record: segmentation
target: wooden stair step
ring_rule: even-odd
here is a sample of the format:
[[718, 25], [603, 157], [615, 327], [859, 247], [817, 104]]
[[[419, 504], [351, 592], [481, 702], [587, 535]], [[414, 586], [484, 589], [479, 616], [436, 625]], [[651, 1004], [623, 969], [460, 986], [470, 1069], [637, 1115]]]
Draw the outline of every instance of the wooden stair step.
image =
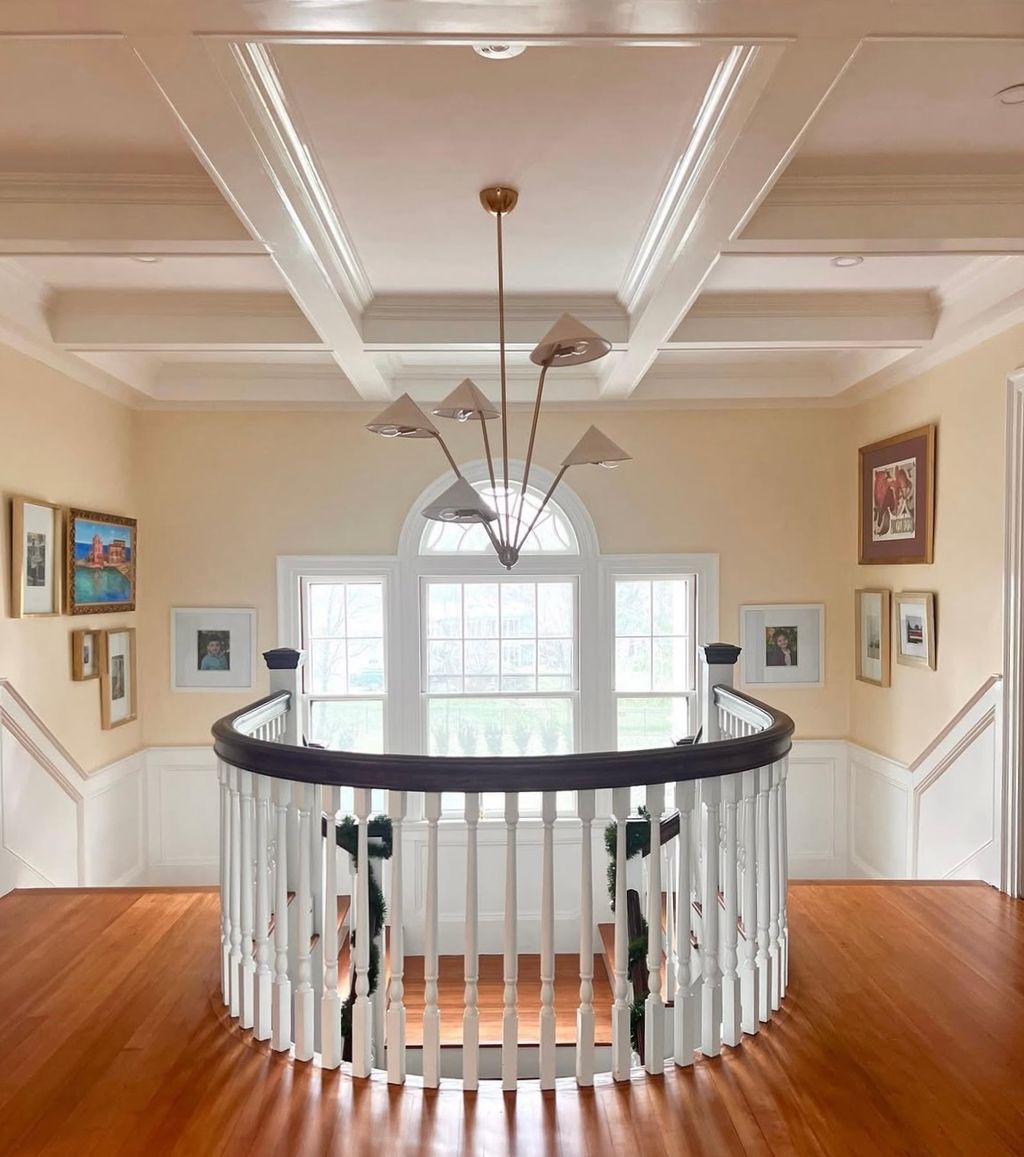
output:
[[[598, 931], [602, 946], [602, 957], [608, 982], [613, 994], [615, 981], [614, 966], [614, 923], [603, 923], [598, 925]], [[674, 1006], [674, 994], [667, 993], [667, 957], [663, 950], [661, 968], [661, 994], [666, 1007]]]

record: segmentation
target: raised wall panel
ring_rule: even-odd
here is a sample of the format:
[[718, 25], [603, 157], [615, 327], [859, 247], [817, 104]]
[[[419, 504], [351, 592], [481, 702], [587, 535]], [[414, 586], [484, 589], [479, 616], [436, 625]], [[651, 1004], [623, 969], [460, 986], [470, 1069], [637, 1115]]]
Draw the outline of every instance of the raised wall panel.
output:
[[107, 886], [139, 882], [145, 867], [144, 834], [144, 761], [141, 754], [123, 762], [128, 765], [120, 776], [91, 794], [83, 801], [84, 817], [84, 882], [91, 886]]
[[867, 876], [878, 878], [904, 878], [908, 875], [907, 850], [908, 825], [910, 818], [910, 788], [901, 785], [855, 756], [850, 764], [850, 857], [852, 867]]
[[787, 784], [787, 833], [789, 873], [792, 878], [842, 877], [847, 874], [847, 744], [842, 741], [797, 741], [790, 756]]

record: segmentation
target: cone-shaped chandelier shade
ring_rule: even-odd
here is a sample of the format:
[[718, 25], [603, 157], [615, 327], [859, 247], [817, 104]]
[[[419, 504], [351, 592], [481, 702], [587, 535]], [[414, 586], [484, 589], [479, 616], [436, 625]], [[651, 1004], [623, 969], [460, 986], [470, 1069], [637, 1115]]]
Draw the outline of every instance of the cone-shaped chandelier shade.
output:
[[497, 512], [491, 508], [465, 478], [460, 477], [421, 512], [425, 518], [435, 521], [461, 523], [481, 523], [493, 521], [498, 517]]
[[436, 416], [463, 421], [475, 417], [487, 420], [499, 417], [499, 412], [472, 380], [467, 377], [437, 406], [431, 412]]
[[631, 456], [604, 434], [595, 426], [591, 425], [562, 462], [563, 468], [581, 464], [610, 465], [625, 461], [631, 460]]
[[531, 361], [538, 365], [550, 364], [555, 367], [578, 365], [596, 360], [606, 355], [611, 350], [611, 344], [593, 330], [568, 313], [563, 313], [556, 323], [541, 340], [530, 355]]
[[386, 437], [426, 438], [438, 436], [438, 431], [427, 415], [417, 404], [408, 393], [404, 393], [369, 423], [365, 426], [368, 430]]

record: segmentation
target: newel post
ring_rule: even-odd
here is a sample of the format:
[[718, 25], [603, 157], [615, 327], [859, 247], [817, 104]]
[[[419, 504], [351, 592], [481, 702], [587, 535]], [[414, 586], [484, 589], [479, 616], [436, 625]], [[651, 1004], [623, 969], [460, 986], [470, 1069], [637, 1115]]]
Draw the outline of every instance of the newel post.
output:
[[705, 743], [717, 741], [721, 738], [718, 710], [714, 700], [713, 688], [718, 685], [734, 686], [734, 669], [742, 649], [732, 644], [718, 642], [706, 644], [702, 648], [701, 676], [702, 680], [702, 732], [701, 741]]
[[295, 746], [301, 743], [300, 712], [299, 707], [301, 692], [301, 670], [306, 653], [289, 648], [276, 648], [263, 653], [269, 673], [271, 694], [287, 690], [291, 695], [290, 707], [284, 721], [284, 729], [281, 736], [281, 743]]

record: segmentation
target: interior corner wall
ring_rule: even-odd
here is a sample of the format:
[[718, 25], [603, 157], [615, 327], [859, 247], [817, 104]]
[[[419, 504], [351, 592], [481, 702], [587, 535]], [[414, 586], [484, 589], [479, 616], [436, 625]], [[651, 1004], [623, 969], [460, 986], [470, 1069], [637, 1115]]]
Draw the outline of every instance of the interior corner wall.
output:
[[[4, 595], [0, 626], [0, 675], [7, 678], [86, 771], [110, 764], [142, 746], [142, 727], [137, 721], [106, 732], [101, 729], [99, 681], [73, 682], [71, 676], [71, 633], [80, 627], [105, 628], [136, 625], [135, 614], [108, 614], [15, 619], [11, 617], [11, 496], [24, 495], [63, 505], [133, 516], [137, 514], [135, 476], [135, 412], [11, 348], [0, 345], [0, 492], [3, 498], [4, 528], [0, 550]], [[139, 636], [139, 654], [144, 657], [145, 641]]]
[[[146, 746], [208, 743], [211, 721], [266, 689], [262, 673], [256, 693], [173, 693], [169, 686], [169, 611], [174, 606], [254, 606], [259, 612], [259, 650], [277, 645], [275, 559], [281, 554], [394, 554], [403, 521], [420, 491], [446, 468], [435, 443], [383, 441], [364, 430], [367, 414], [356, 411], [269, 411], [148, 411], [139, 415], [144, 570], [139, 618], [146, 645], [141, 671]], [[634, 460], [613, 473], [580, 467], [568, 479], [591, 511], [603, 553], [717, 552], [720, 556], [720, 637], [738, 639], [741, 603], [825, 602], [827, 678], [821, 689], [758, 694], [794, 715], [801, 738], [845, 737], [852, 651], [850, 599], [838, 599], [846, 526], [840, 518], [849, 470], [841, 452], [847, 416], [834, 409], [623, 409], [596, 412], [547, 411], [540, 426], [535, 459], [547, 467], [555, 464], [592, 421], [633, 454]], [[457, 460], [480, 457], [477, 431], [456, 425], [449, 433]], [[511, 423], [513, 454], [525, 448], [529, 415], [519, 410]]]
[[[849, 481], [848, 518], [851, 524], [847, 591], [837, 595], [852, 604], [854, 589], [867, 587], [936, 592], [937, 670], [903, 666], [893, 660], [891, 688], [881, 688], [858, 681], [850, 668], [850, 738], [856, 743], [905, 764], [915, 760], [991, 676], [1003, 670], [1002, 614], [1005, 489], [1005, 423], [1008, 375], [1024, 363], [1024, 326], [1015, 327], [895, 388], [854, 406], [848, 413], [844, 468]], [[934, 562], [929, 565], [857, 565], [855, 477], [858, 447], [928, 423], [936, 423], [936, 504]]]

